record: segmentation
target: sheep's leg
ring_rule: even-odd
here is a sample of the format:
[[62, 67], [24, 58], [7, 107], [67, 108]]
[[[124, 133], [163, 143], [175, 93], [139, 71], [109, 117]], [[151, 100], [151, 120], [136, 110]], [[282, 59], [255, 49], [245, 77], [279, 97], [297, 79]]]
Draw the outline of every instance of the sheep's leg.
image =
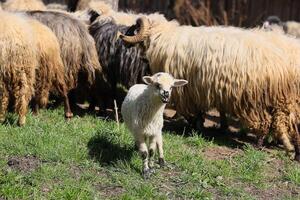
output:
[[64, 103], [64, 109], [65, 117], [68, 118], [72, 118], [73, 116], [73, 114], [71, 110], [69, 98], [67, 90], [67, 86], [63, 83], [62, 84], [62, 79], [59, 81], [58, 82], [59, 78], [55, 78], [57, 79], [57, 82], [55, 84], [57, 88], [57, 89], [62, 97], [63, 97]]
[[1, 94], [0, 99], [1, 99], [0, 108], [0, 123], [3, 123], [5, 119], [6, 114], [9, 102], [9, 94], [7, 90], [3, 84], [1, 88], [0, 86], [0, 96]]
[[19, 83], [14, 86], [15, 108], [15, 110], [19, 116], [18, 123], [19, 126], [23, 126], [25, 124], [26, 120], [26, 115], [28, 107], [29, 101], [31, 94], [28, 93], [30, 93], [30, 89], [28, 86], [28, 82], [25, 73], [22, 73], [20, 79], [21, 79]]
[[45, 89], [47, 88], [41, 89], [43, 88], [37, 88], [37, 90], [35, 96], [32, 101], [33, 110], [33, 114], [36, 115], [38, 114], [40, 106], [42, 108], [46, 108], [46, 107], [48, 103], [49, 91], [51, 89]]
[[150, 177], [151, 173], [148, 163], [148, 151], [144, 135], [142, 135], [137, 138], [139, 140], [137, 141], [139, 148], [139, 152], [142, 159], [143, 165], [143, 170], [142, 168], [144, 178], [146, 179]]
[[220, 112], [220, 129], [224, 131], [226, 131], [228, 128], [228, 123], [227, 119], [226, 114], [222, 109]]
[[153, 169], [154, 165], [154, 157], [156, 149], [156, 136], [151, 136], [149, 139], [149, 165], [150, 169]]
[[41, 93], [41, 97], [39, 99], [39, 103], [40, 107], [44, 109], [45, 108], [47, 107], [48, 102], [49, 98], [49, 94], [50, 88], [45, 88]]
[[257, 148], [261, 149], [263, 146], [263, 145], [266, 135], [259, 135], [258, 137], [257, 144]]
[[165, 165], [164, 155], [163, 148], [163, 141], [161, 131], [158, 135], [157, 133], [156, 140], [156, 141], [159, 153], [159, 163], [160, 167], [164, 167]]
[[69, 101], [67, 93], [66, 93], [64, 97], [63, 96], [64, 100], [64, 107], [65, 117], [68, 118], [72, 118], [73, 116], [73, 114], [71, 110]]
[[39, 106], [37, 98], [38, 100], [38, 98], [36, 95], [32, 100], [32, 107], [33, 115], [37, 115], [39, 110]]
[[70, 104], [66, 88], [63, 89], [63, 93], [62, 96], [63, 94], [64, 104], [64, 109], [65, 117], [68, 119], [73, 117], [73, 114], [70, 107]]
[[295, 160], [299, 162], [300, 162], [300, 138], [299, 133], [296, 133], [294, 141], [295, 151]]
[[279, 139], [280, 139], [284, 146], [287, 153], [288, 153], [294, 150], [294, 148], [288, 136], [289, 131], [289, 127], [287, 126], [285, 122], [289, 122], [289, 116], [288, 116], [282, 112], [278, 111], [274, 113], [273, 125], [272, 127], [274, 131], [274, 135]]

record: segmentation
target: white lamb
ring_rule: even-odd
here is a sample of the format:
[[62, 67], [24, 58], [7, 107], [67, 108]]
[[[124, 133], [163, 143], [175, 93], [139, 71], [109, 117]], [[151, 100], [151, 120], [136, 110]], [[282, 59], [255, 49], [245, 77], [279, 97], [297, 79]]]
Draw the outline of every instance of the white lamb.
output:
[[[182, 86], [188, 83], [186, 80], [180, 79], [174, 79], [169, 73], [155, 73], [153, 76], [144, 76], [143, 81], [148, 85], [142, 84], [136, 84], [130, 88], [121, 108], [123, 118], [126, 125], [133, 135], [137, 146], [143, 160], [143, 172], [144, 178], [148, 178], [154, 170], [153, 171], [154, 159], [154, 155], [157, 145], [159, 153], [159, 163], [161, 167], [165, 164], [163, 152], [162, 130], [163, 124], [163, 111], [170, 98], [171, 94], [172, 88]], [[149, 152], [146, 144], [149, 141]]]

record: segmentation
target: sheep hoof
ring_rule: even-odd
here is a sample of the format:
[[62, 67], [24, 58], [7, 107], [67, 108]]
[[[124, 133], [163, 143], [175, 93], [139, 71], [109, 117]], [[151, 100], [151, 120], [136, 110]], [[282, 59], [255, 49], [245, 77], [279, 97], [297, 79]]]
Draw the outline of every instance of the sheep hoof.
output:
[[4, 123], [5, 119], [5, 117], [1, 117], [0, 119], [0, 123]]
[[143, 176], [145, 180], [149, 179], [151, 175], [153, 172], [150, 168], [146, 169], [143, 169]]
[[166, 164], [164, 158], [159, 158], [159, 164], [162, 169]]
[[67, 118], [68, 119], [73, 117], [73, 113], [71, 112], [66, 112], [65, 114], [65, 118]]
[[20, 126], [24, 126], [25, 124], [26, 118], [25, 117], [20, 119], [19, 118], [18, 125]]

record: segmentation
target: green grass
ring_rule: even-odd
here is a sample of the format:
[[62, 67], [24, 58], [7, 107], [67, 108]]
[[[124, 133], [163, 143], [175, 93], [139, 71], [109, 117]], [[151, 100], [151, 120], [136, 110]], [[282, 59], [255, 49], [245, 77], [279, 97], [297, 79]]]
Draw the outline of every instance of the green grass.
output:
[[[290, 160], [282, 150], [274, 150], [272, 154], [254, 149], [251, 144], [242, 146], [242, 150], [236, 150], [229, 137], [225, 142], [218, 138], [208, 139], [195, 132], [186, 134], [190, 136], [168, 132], [164, 133], [164, 146], [166, 159], [168, 166], [162, 170], [157, 166], [156, 173], [148, 180], [144, 180], [141, 175], [141, 161], [135, 148], [131, 134], [121, 125], [119, 131], [116, 123], [102, 120], [94, 116], [75, 117], [67, 123], [64, 119], [62, 109], [55, 110], [44, 110], [37, 116], [28, 115], [26, 126], [21, 128], [16, 126], [16, 116], [10, 114], [6, 123], [0, 126], [0, 199], [125, 199], [243, 199], [300, 199], [300, 165]], [[20, 162], [11, 166], [7, 162], [14, 158]], [[222, 156], [227, 151], [236, 153]]]

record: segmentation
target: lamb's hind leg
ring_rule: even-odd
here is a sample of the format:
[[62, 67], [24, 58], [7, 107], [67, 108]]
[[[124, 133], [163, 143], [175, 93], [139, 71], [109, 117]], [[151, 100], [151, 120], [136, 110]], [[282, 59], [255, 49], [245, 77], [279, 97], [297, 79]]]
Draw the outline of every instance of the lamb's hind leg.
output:
[[137, 139], [136, 143], [138, 143], [139, 152], [142, 159], [143, 164], [143, 168], [142, 170], [144, 178], [146, 179], [150, 177], [151, 173], [148, 163], [148, 151], [145, 139], [146, 139], [144, 135], [139, 135]]
[[7, 90], [4, 85], [1, 85], [0, 88], [0, 101], [1, 99], [0, 106], [0, 123], [3, 123], [5, 119], [8, 106], [9, 102], [9, 94]]

